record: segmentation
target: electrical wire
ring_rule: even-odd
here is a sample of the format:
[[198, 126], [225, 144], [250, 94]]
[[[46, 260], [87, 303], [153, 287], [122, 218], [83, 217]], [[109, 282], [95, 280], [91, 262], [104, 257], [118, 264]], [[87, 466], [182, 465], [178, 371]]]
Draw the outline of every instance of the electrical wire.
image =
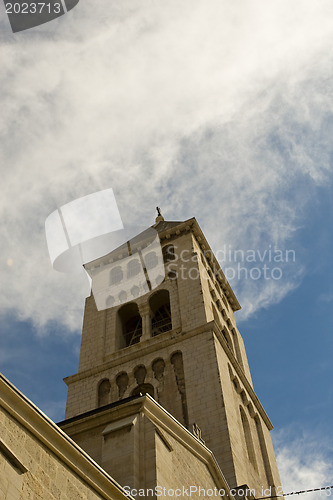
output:
[[281, 498], [285, 496], [298, 495], [311, 492], [327, 490], [333, 489], [333, 485], [332, 485], [330, 486], [329, 486], [318, 488], [304, 490], [300, 490], [300, 491], [286, 493], [282, 495], [278, 495], [272, 496], [261, 497], [255, 500], [264, 500], [276, 498]]

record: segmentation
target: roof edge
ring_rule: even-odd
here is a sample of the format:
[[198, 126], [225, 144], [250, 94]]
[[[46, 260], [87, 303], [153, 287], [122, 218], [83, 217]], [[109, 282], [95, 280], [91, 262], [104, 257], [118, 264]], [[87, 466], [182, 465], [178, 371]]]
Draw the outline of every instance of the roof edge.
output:
[[81, 478], [98, 493], [107, 499], [118, 499], [133, 498], [128, 496], [119, 484], [109, 475], [85, 452], [63, 431], [30, 400], [23, 394], [4, 376], [0, 372], [0, 405], [36, 438], [46, 446], [50, 450], [77, 475]]

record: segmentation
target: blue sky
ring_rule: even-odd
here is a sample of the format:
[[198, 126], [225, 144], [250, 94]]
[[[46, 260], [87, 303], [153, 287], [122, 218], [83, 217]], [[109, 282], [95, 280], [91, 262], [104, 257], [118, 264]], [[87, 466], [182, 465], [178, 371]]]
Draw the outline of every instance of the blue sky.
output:
[[[85, 0], [68, 14], [44, 26], [12, 35], [5, 15], [1, 16], [3, 65], [1, 77], [1, 128], [3, 193], [0, 200], [1, 242], [1, 278], [0, 293], [1, 318], [0, 359], [2, 372], [55, 421], [63, 419], [66, 391], [62, 378], [77, 371], [81, 326], [86, 283], [83, 275], [71, 276], [55, 272], [49, 263], [43, 222], [54, 209], [79, 197], [113, 187], [123, 222], [148, 226], [154, 222], [156, 204], [160, 206], [167, 220], [184, 220], [195, 215], [215, 253], [229, 245], [235, 250], [262, 252], [269, 248], [295, 251], [295, 261], [280, 263], [281, 279], [237, 279], [229, 280], [243, 308], [235, 317], [245, 341], [256, 391], [275, 426], [274, 435], [285, 490], [322, 486], [332, 481], [333, 448], [331, 419], [332, 409], [333, 300], [332, 147], [333, 125], [332, 75], [333, 3], [327, 0], [267, 3], [263, 0], [244, 0], [242, 5], [212, 0], [210, 4], [167, 1], [160, 5], [131, 0], [124, 4], [104, 6]], [[257, 261], [246, 265], [248, 269], [272, 263]], [[223, 268], [238, 266], [236, 261], [221, 262]]]

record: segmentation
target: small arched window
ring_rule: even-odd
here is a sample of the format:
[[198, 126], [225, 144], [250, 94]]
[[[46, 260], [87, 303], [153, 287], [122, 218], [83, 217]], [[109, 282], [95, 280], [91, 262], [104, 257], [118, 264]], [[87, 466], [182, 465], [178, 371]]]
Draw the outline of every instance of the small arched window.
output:
[[162, 358], [158, 358], [153, 362], [152, 367], [154, 374], [154, 376], [160, 383], [163, 379], [165, 367], [165, 363], [163, 359]]
[[188, 414], [186, 393], [185, 378], [183, 360], [182, 353], [179, 351], [177, 351], [171, 355], [170, 360], [173, 367], [177, 385], [179, 393], [181, 397], [182, 416], [183, 422], [182, 422], [188, 429], [189, 423]]
[[103, 406], [109, 404], [110, 400], [110, 393], [111, 387], [110, 382], [108, 379], [104, 379], [106, 380], [101, 381], [98, 387], [98, 406]]
[[136, 367], [134, 371], [134, 376], [138, 385], [142, 385], [144, 383], [147, 373], [147, 371], [144, 365], [140, 365]]
[[228, 311], [229, 309], [229, 305], [223, 293], [222, 294], [222, 299], [225, 306]]
[[233, 351], [233, 347], [231, 338], [230, 337], [229, 333], [226, 328], [223, 328], [222, 330], [222, 334], [227, 343], [228, 347]]
[[118, 374], [116, 378], [116, 383], [118, 387], [118, 393], [119, 399], [121, 399], [126, 391], [127, 388], [129, 383], [129, 378], [126, 372], [121, 372], [123, 373]]
[[239, 363], [242, 367], [243, 369], [243, 363], [240, 349], [237, 332], [236, 333], [235, 329], [233, 329], [231, 330], [235, 348], [236, 356], [236, 358]]
[[110, 285], [114, 285], [119, 283], [122, 281], [123, 277], [123, 272], [121, 267], [119, 266], [117, 266], [110, 270]]
[[250, 427], [248, 419], [242, 407], [240, 407], [240, 412], [243, 429], [246, 446], [248, 457], [255, 469], [257, 469], [257, 465], [254, 448], [252, 436]]
[[219, 328], [221, 329], [222, 327], [221, 319], [220, 318], [216, 308], [214, 304], [215, 303], [212, 303], [212, 307], [214, 319]]

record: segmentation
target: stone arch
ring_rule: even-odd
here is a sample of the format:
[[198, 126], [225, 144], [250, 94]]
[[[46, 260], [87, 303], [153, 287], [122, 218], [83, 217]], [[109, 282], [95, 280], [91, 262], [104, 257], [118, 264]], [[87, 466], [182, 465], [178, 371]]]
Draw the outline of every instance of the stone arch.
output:
[[241, 367], [244, 368], [239, 344], [238, 337], [236, 330], [233, 328], [232, 327], [231, 331], [235, 349], [236, 358]]
[[250, 461], [256, 470], [257, 470], [257, 463], [255, 453], [250, 425], [244, 409], [240, 405], [240, 413], [243, 430], [246, 446], [247, 454]]
[[251, 418], [254, 418], [256, 414], [254, 407], [251, 401], [249, 401], [247, 407], [249, 414]]
[[145, 380], [147, 375], [147, 371], [144, 365], [139, 365], [134, 369], [133, 373], [135, 378], [138, 385], [142, 385], [143, 384]]
[[235, 376], [232, 381], [234, 386], [237, 393], [240, 394], [242, 390], [242, 389], [239, 382], [238, 378]]
[[98, 385], [98, 398], [97, 396], [98, 402], [98, 407], [106, 405], [110, 403], [111, 384], [110, 383], [109, 379], [105, 378], [106, 379], [101, 380]]
[[222, 330], [222, 324], [221, 320], [214, 303], [212, 301], [211, 305], [213, 313], [214, 320], [220, 329]]
[[171, 308], [170, 303], [170, 295], [168, 290], [164, 289], [156, 291], [150, 298], [149, 303], [151, 313], [152, 321], [151, 326], [152, 336], [155, 336], [170, 330], [172, 330]]
[[232, 340], [230, 335], [227, 329], [225, 328], [224, 327], [221, 331], [222, 334], [224, 338], [225, 339], [228, 346], [232, 352], [234, 352]]
[[241, 389], [240, 395], [242, 402], [245, 405], [243, 406], [247, 406], [249, 402], [245, 391], [244, 388], [242, 391]]
[[165, 372], [166, 364], [162, 358], [155, 358], [152, 363], [151, 366], [154, 378], [155, 385], [156, 389], [156, 394], [157, 400], [162, 406], [167, 407], [169, 401], [168, 394], [165, 394], [165, 385], [167, 382], [165, 379], [166, 374]]
[[162, 358], [158, 358], [154, 360], [152, 364], [152, 368], [154, 375], [155, 379], [160, 382], [163, 380], [165, 368], [165, 363], [163, 359]]
[[119, 399], [122, 399], [127, 389], [129, 382], [129, 378], [127, 373], [125, 372], [120, 372], [116, 377], [116, 383], [118, 387], [118, 395]]
[[117, 316], [117, 335], [119, 342], [120, 348], [130, 346], [139, 342], [142, 334], [142, 320], [141, 316], [139, 312], [138, 305], [134, 302], [130, 302], [121, 307], [118, 311]]
[[225, 295], [224, 297], [223, 291], [221, 294], [222, 300], [228, 312], [229, 311], [229, 307], [228, 300], [227, 302]]
[[254, 419], [256, 427], [257, 435], [260, 447], [261, 453], [268, 485], [270, 485], [274, 484], [274, 481], [271, 468], [269, 457], [267, 449], [264, 435], [259, 415], [255, 413]]
[[171, 355], [170, 360], [172, 365], [173, 365], [178, 391], [181, 397], [182, 413], [184, 425], [188, 428], [189, 423], [188, 418], [187, 402], [186, 393], [185, 379], [182, 351], [176, 351]]

